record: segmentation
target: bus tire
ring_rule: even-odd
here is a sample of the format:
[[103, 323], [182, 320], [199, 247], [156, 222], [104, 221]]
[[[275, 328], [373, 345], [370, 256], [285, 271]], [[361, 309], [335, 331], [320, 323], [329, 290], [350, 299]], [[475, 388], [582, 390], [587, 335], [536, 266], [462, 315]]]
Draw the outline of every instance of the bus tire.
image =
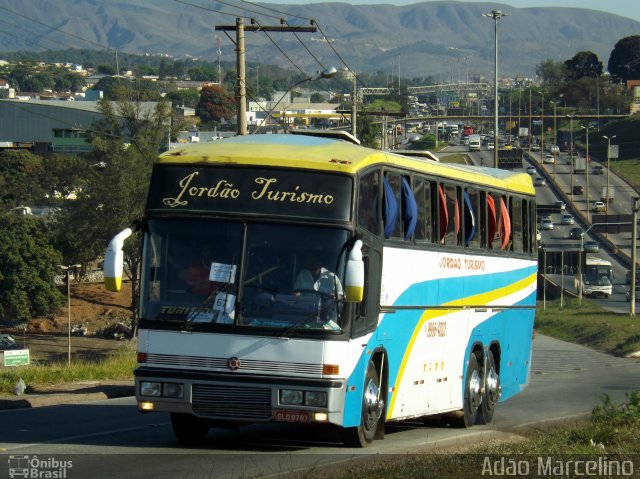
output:
[[481, 424], [489, 424], [492, 420], [500, 395], [500, 378], [496, 366], [492, 351], [488, 351], [486, 361], [486, 370], [484, 376], [484, 390], [478, 416], [478, 422]]
[[202, 440], [207, 436], [209, 429], [208, 423], [204, 420], [198, 418], [191, 414], [177, 413], [170, 413], [171, 423], [174, 434], [179, 441], [195, 441]]
[[478, 363], [475, 354], [471, 353], [468, 362], [467, 371], [465, 379], [465, 383], [462, 414], [455, 418], [455, 425], [464, 428], [470, 428], [476, 421], [477, 416], [482, 397], [481, 392], [482, 379], [479, 372]]
[[384, 401], [380, 396], [380, 380], [377, 369], [373, 363], [369, 361], [365, 378], [362, 402], [362, 407], [361, 422], [359, 426], [344, 429], [343, 441], [346, 447], [351, 447], [363, 448], [370, 445], [375, 438], [384, 409]]

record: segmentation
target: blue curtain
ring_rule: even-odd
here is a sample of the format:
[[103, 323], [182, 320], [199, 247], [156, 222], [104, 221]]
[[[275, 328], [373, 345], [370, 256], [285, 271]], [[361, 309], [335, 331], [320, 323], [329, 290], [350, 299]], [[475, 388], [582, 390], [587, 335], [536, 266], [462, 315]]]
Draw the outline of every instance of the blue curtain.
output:
[[383, 219], [384, 225], [384, 234], [385, 238], [389, 238], [392, 234], [394, 230], [398, 214], [398, 206], [393, 189], [385, 176], [383, 179], [384, 201]]
[[402, 177], [402, 205], [404, 229], [405, 231], [404, 240], [410, 239], [414, 232], [417, 224], [417, 204], [412, 190], [408, 181], [405, 177]]
[[465, 239], [465, 247], [468, 247], [470, 242], [475, 235], [476, 231], [476, 223], [472, 204], [469, 195], [465, 190], [464, 194], [465, 214], [465, 225], [467, 228], [471, 225], [471, 229], [468, 233]]

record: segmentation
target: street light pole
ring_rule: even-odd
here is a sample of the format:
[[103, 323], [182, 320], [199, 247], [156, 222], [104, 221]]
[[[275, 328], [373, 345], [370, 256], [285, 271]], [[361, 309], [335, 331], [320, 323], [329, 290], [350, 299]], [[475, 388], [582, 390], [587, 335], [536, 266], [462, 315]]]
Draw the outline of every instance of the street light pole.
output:
[[494, 162], [493, 167], [498, 169], [498, 150], [497, 146], [498, 138], [498, 20], [501, 18], [510, 14], [494, 10], [489, 14], [483, 14], [483, 16], [493, 18], [495, 26], [494, 31], [494, 51], [495, 55], [494, 60], [494, 149], [493, 154]]
[[570, 177], [570, 184], [571, 192], [570, 190], [571, 200], [572, 204], [573, 202], [574, 191], [573, 193], [574, 179], [573, 175], [574, 173], [574, 159], [573, 154], [574, 156], [573, 135], [573, 115], [566, 115], [566, 117], [570, 119]]
[[589, 203], [590, 199], [589, 194], [589, 167], [590, 167], [589, 163], [590, 159], [589, 154], [589, 132], [590, 126], [581, 125], [581, 128], [586, 131], [586, 165], [585, 169], [586, 175], [586, 212], [587, 222], [589, 222]]
[[71, 312], [70, 289], [70, 271], [81, 267], [80, 263], [73, 265], [58, 265], [62, 270], [66, 272], [67, 291], [68, 307], [68, 366], [71, 362]]
[[553, 149], [554, 163], [554, 170], [553, 175], [555, 180], [556, 174], [556, 170], [557, 158], [556, 151], [558, 151], [555, 147], [557, 147], [557, 133], [556, 114], [556, 110], [557, 102], [555, 101], [551, 101], [549, 102], [553, 104], [554, 110], [554, 132], [553, 141], [554, 141], [552, 149]]
[[291, 91], [297, 86], [305, 82], [310, 81], [316, 81], [320, 79], [327, 79], [333, 77], [337, 73], [337, 69], [335, 67], [331, 67], [323, 71], [316, 72], [313, 76], [305, 78], [297, 82], [287, 89], [287, 90], [273, 107], [272, 107], [263, 120], [256, 128], [253, 132], [255, 135], [261, 127], [265, 124], [272, 114], [277, 107], [287, 95]]
[[610, 152], [611, 140], [617, 137], [613, 134], [610, 138], [605, 135], [602, 136], [607, 140], [607, 183], [606, 192], [607, 210], [608, 208], [609, 201], [610, 195], [609, 197], [610, 179]]

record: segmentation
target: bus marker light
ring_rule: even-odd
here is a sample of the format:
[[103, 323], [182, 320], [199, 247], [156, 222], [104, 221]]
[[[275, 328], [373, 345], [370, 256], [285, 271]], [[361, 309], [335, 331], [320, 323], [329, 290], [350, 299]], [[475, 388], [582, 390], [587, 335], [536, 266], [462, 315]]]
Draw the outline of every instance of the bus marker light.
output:
[[323, 364], [323, 374], [328, 375], [338, 375], [339, 373], [339, 365], [325, 364]]
[[145, 352], [138, 352], [137, 355], [137, 362], [140, 363], [146, 363], [147, 361], [147, 353]]
[[142, 411], [150, 411], [154, 410], [154, 403], [152, 402], [144, 401], [139, 403], [139, 409]]

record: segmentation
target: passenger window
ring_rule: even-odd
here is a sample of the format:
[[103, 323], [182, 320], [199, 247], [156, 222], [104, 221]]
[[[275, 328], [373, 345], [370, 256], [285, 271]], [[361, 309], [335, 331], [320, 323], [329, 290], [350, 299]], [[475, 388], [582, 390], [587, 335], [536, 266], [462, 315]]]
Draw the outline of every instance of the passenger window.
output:
[[377, 171], [364, 175], [361, 179], [359, 183], [358, 210], [358, 225], [375, 234], [379, 232], [378, 228], [379, 194], [379, 176]]

